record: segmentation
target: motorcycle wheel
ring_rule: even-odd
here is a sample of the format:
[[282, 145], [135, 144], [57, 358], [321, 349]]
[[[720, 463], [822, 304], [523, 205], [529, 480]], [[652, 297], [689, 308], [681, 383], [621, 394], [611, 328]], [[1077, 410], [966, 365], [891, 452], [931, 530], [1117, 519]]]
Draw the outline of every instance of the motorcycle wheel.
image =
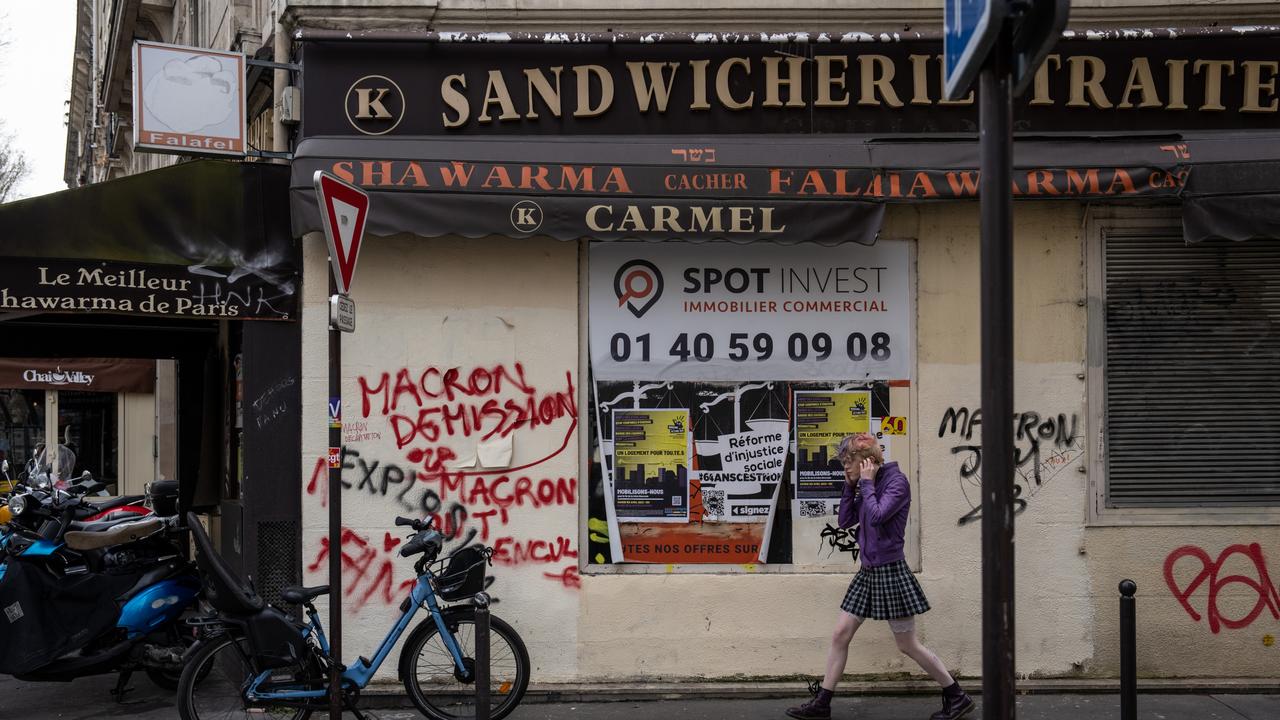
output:
[[209, 641], [197, 651], [183, 669], [177, 691], [177, 704], [181, 720], [207, 720], [211, 718], [243, 718], [247, 720], [263, 720], [267, 718], [279, 720], [306, 720], [312, 716], [312, 710], [287, 707], [247, 706], [241, 691], [254, 674], [248, 662], [249, 650], [245, 639], [224, 634]]

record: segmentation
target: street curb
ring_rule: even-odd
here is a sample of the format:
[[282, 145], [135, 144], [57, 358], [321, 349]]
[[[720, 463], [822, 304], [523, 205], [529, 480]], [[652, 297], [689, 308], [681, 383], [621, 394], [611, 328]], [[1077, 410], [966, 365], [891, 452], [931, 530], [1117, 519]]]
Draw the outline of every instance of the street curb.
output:
[[[805, 681], [744, 682], [620, 683], [535, 684], [530, 687], [521, 703], [653, 702], [658, 701], [780, 699], [809, 696]], [[1242, 679], [1199, 678], [1139, 680], [1138, 691], [1142, 694], [1280, 694], [1280, 678]], [[1119, 681], [1112, 679], [1027, 679], [1017, 682], [1017, 694], [1119, 694]], [[839, 691], [840, 696], [886, 696], [931, 695], [939, 692], [935, 683], [922, 679], [895, 681], [852, 681], [841, 683]], [[411, 706], [400, 685], [373, 685], [362, 694], [362, 707], [387, 709]], [[981, 683], [978, 678], [962, 679], [968, 693], [981, 695]]]

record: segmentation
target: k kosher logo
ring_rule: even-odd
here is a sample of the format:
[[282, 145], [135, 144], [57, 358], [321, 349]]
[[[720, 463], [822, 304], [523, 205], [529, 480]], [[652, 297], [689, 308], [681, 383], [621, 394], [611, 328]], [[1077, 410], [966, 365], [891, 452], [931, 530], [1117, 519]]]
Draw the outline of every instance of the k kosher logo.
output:
[[406, 106], [405, 96], [399, 85], [389, 78], [381, 75], [369, 75], [356, 80], [348, 90], [345, 105], [346, 114], [349, 121], [356, 130], [367, 135], [383, 135], [395, 129], [403, 119]]
[[640, 318], [655, 304], [663, 292], [664, 284], [662, 273], [654, 263], [640, 259], [633, 259], [621, 265], [615, 274], [613, 286], [620, 306], [625, 305], [635, 317]]
[[512, 225], [517, 231], [526, 232], [535, 232], [541, 225], [544, 217], [542, 207], [532, 200], [521, 200], [514, 205], [510, 213], [510, 220]]

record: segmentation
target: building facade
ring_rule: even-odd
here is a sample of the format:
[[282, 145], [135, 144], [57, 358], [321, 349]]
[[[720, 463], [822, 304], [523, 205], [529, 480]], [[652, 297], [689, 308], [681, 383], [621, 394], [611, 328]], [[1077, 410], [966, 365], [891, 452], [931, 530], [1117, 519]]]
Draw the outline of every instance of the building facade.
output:
[[[165, 40], [234, 49], [302, 67], [263, 78], [253, 116], [275, 149], [293, 151], [293, 230], [302, 237], [300, 571], [307, 584], [324, 583], [327, 570], [327, 254], [308, 191], [310, 172], [324, 168], [374, 192], [370, 231], [353, 287], [360, 325], [344, 346], [343, 541], [347, 649], [390, 623], [410, 572], [396, 553], [395, 515], [436, 514], [455, 547], [474, 541], [494, 545], [496, 609], [529, 644], [536, 684], [789, 677], [821, 668], [831, 622], [855, 565], [856, 542], [834, 522], [828, 438], [861, 428], [877, 432], [913, 483], [907, 557], [935, 606], [920, 622], [923, 640], [964, 677], [981, 672], [980, 436], [978, 288], [979, 237], [972, 106], [941, 103], [937, 3], [703, 3], [293, 3], [136, 3]], [[1273, 678], [1280, 597], [1272, 570], [1280, 545], [1276, 460], [1280, 439], [1279, 245], [1239, 207], [1210, 207], [1222, 197], [1247, 200], [1275, 191], [1276, 65], [1273, 28], [1213, 29], [1214, 22], [1265, 23], [1265, 3], [1216, 3], [1212, 20], [1194, 3], [1093, 3], [1073, 6], [1072, 29], [1020, 106], [1015, 191], [1016, 412], [1017, 522], [1017, 672], [1030, 677], [1114, 677], [1118, 671], [1116, 584], [1127, 577], [1139, 583], [1139, 672], [1150, 677]], [[72, 115], [97, 118], [77, 135], [68, 178], [98, 179], [143, 168], [124, 154], [112, 172], [100, 113], [122, 113], [97, 90]], [[889, 644], [857, 642], [847, 672], [879, 679], [914, 670]], [[301, 123], [284, 123], [286, 87], [302, 88]], [[644, 36], [676, 27], [688, 38]]]

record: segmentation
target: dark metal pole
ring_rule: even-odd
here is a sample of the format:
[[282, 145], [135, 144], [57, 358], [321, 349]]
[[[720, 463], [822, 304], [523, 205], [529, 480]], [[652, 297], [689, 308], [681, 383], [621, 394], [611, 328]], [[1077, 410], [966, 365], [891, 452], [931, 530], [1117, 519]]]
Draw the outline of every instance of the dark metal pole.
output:
[[[330, 720], [341, 720], [342, 714], [341, 672], [342, 664], [342, 609], [341, 490], [341, 455], [339, 450], [338, 467], [330, 467], [328, 475], [329, 535], [329, 619], [331, 655], [330, 694], [329, 712]], [[341, 400], [341, 331], [329, 320], [329, 403], [337, 402], [340, 416]], [[340, 424], [331, 420], [329, 424], [329, 449], [341, 448], [342, 436]], [[337, 293], [336, 282], [330, 272], [329, 283], [330, 296]]]
[[475, 597], [475, 647], [476, 720], [490, 720], [490, 623], [489, 598], [487, 594], [481, 593]]
[[982, 497], [983, 707], [985, 720], [1012, 720], [1015, 716], [1014, 610], [1013, 423], [1013, 315], [1011, 171], [1012, 147], [1011, 74], [1011, 29], [1006, 22], [980, 74], [980, 109], [981, 317], [981, 406], [984, 417], [982, 436]]
[[1136, 644], [1136, 604], [1134, 596], [1137, 588], [1133, 580], [1126, 579], [1119, 584], [1120, 598], [1120, 668], [1121, 720], [1137, 720]]

